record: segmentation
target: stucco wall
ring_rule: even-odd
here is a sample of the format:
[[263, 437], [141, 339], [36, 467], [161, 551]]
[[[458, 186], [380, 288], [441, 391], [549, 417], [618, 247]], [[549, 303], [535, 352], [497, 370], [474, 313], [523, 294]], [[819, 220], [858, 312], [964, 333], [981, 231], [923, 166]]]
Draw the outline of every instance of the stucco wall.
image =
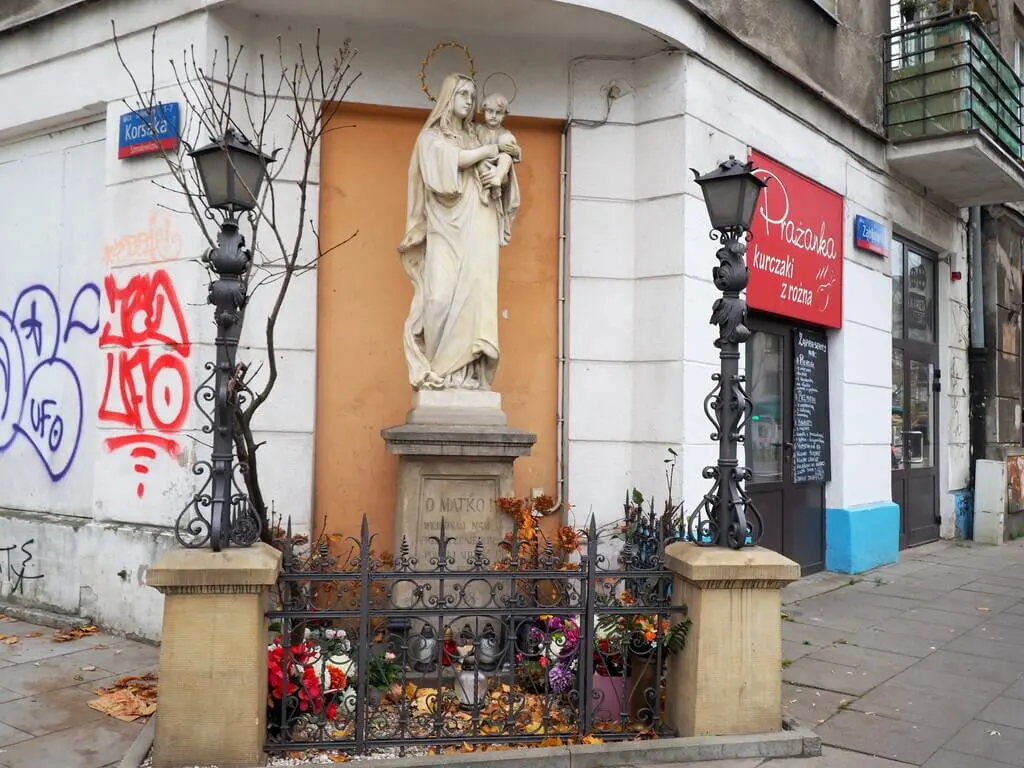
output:
[[774, 0], [770, 3], [752, 3], [745, 0], [690, 0], [724, 29], [783, 70], [824, 93], [865, 125], [879, 130], [882, 104], [882, 36], [889, 31], [889, 0], [838, 0], [835, 18], [823, 11], [821, 6], [832, 7], [832, 0], [819, 4], [810, 0]]
[[[638, 0], [628, 8], [636, 21], [689, 51], [648, 55], [666, 45], [653, 37], [627, 43], [531, 42], [475, 32], [381, 28], [325, 19], [325, 48], [349, 36], [361, 51], [356, 65], [364, 74], [348, 98], [366, 103], [423, 106], [417, 75], [422, 56], [440, 39], [458, 38], [473, 50], [479, 72], [510, 71], [519, 83], [516, 114], [575, 120], [568, 136], [567, 494], [580, 522], [592, 513], [603, 521], [618, 515], [623, 494], [632, 485], [661, 497], [665, 450], [682, 447], [676, 493], [691, 508], [707, 488], [699, 470], [716, 456], [701, 407], [717, 357], [707, 313], [716, 295], [709, 281], [713, 258], [704, 204], [687, 168], [707, 169], [732, 153], [743, 157], [749, 144], [847, 197], [844, 327], [831, 341], [833, 471], [827, 506], [851, 506], [889, 499], [889, 262], [852, 250], [852, 216], [863, 212], [943, 253], [965, 249], [957, 212], [939, 209], [885, 176], [883, 144], [740, 47], [724, 47], [724, 37], [681, 3]], [[56, 21], [45, 36], [32, 27], [6, 35], [0, 54], [0, 151], [25, 156], [43, 131], [71, 137], [83, 121], [96, 124], [86, 141], [65, 141], [59, 153], [40, 153], [53, 168], [42, 191], [25, 187], [34, 176], [18, 171], [15, 183], [24, 190], [1, 230], [20, 255], [0, 289], [0, 311], [9, 312], [27, 286], [48, 281], [60, 306], [73, 301], [79, 285], [95, 285], [101, 318], [92, 334], [73, 333], [67, 359], [82, 384], [82, 441], [66, 474], [54, 480], [32, 445], [21, 438], [0, 450], [0, 549], [40, 544], [19, 578], [0, 584], [0, 596], [91, 615], [115, 628], [155, 638], [159, 632], [161, 598], [145, 585], [145, 570], [171, 542], [167, 530], [195, 487], [187, 468], [198, 450], [198, 415], [190, 404], [172, 436], [182, 446], [177, 458], [161, 453], [140, 473], [133, 458], [103, 442], [132, 432], [103, 395], [120, 393], [118, 340], [99, 346], [105, 322], [114, 324], [131, 300], [151, 308], [159, 287], [166, 308], [179, 307], [183, 321], [164, 315], [189, 351], [142, 339], [153, 357], [177, 353], [187, 377], [138, 380], [144, 400], [169, 420], [213, 356], [212, 310], [206, 305], [206, 274], [194, 261], [206, 243], [189, 219], [159, 206], [181, 207], [152, 182], [166, 180], [160, 159], [116, 160], [117, 122], [131, 89], [109, 43], [109, 16], [117, 14], [130, 67], [146, 75], [150, 58], [149, 25], [171, 19], [159, 31], [156, 77], [165, 99], [181, 101], [165, 59], [192, 45], [206, 62], [227, 33], [248, 48], [242, 68], [254, 73], [259, 51], [274, 53], [277, 25], [295, 39], [311, 39], [306, 20], [273, 21], [230, 10], [208, 15], [199, 0], [164, 0], [160, 3], [107, 2], [82, 6], [72, 27]], [[269, 498], [301, 528], [309, 525], [315, 392], [316, 274], [297, 280], [277, 331], [282, 378], [262, 421], [264, 478]], [[940, 318], [941, 369], [951, 373], [939, 408], [947, 449], [941, 488], [960, 489], [967, 481], [965, 281], [951, 284], [946, 263], [939, 266], [940, 305], [951, 309]], [[270, 292], [262, 291], [248, 312], [243, 356], [259, 359]], [[282, 223], [296, 216], [294, 187], [277, 200]], [[287, 117], [280, 113], [267, 138], [274, 145], [287, 133]], [[43, 191], [57, 195], [63, 206], [36, 204]], [[318, 187], [314, 182], [308, 216], [316, 219]], [[286, 160], [282, 178], [295, 180], [295, 163]], [[943, 494], [943, 520], [952, 522], [951, 502]], [[613, 84], [620, 94], [608, 107], [608, 91]]]
[[87, 0], [9, 0], [0, 7], [0, 32], [25, 24], [42, 19], [52, 14], [67, 11], [81, 4]]

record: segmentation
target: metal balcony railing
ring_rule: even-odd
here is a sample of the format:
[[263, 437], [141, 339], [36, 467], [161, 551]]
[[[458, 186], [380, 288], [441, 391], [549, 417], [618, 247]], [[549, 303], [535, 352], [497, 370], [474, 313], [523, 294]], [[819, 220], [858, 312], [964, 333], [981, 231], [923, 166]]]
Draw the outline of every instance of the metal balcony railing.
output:
[[885, 79], [885, 125], [888, 138], [893, 143], [951, 135], [981, 132], [990, 137], [1018, 161], [1022, 161], [1022, 82], [983, 30], [981, 21], [974, 13], [958, 17], [928, 20], [907, 26], [890, 34]]

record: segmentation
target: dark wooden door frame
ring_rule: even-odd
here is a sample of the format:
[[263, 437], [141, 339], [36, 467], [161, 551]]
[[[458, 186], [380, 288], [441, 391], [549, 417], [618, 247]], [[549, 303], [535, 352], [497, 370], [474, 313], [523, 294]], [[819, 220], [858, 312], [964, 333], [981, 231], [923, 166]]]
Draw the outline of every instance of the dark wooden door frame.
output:
[[[810, 548], [816, 552], [813, 561], [800, 563], [805, 576], [824, 569], [825, 537], [825, 483], [795, 485], [792, 481], [794, 348], [794, 329], [798, 327], [810, 327], [803, 324], [789, 323], [784, 319], [752, 312], [747, 326], [756, 333], [766, 333], [780, 336], [783, 341], [783, 366], [780, 419], [782, 426], [782, 480], [757, 483], [749, 481], [748, 488], [756, 504], [758, 495], [764, 498], [776, 495], [782, 498], [781, 513], [778, 517], [778, 524], [782, 526], [779, 537], [783, 554], [793, 555], [791, 548]], [[796, 500], [815, 496], [815, 488], [820, 490], [820, 503], [816, 497], [814, 514], [820, 517], [815, 527], [820, 533], [814, 542], [801, 535], [804, 531], [794, 530], [790, 526], [800, 526], [802, 522], [795, 518], [793, 511], [801, 506]], [[748, 454], [747, 466], [753, 465]], [[747, 381], [749, 395], [752, 382]], [[796, 503], [788, 503], [787, 497]]]
[[[911, 410], [910, 401], [912, 396], [911, 377], [911, 361], [928, 364], [938, 371], [939, 330], [938, 317], [938, 259], [934, 252], [907, 238], [894, 236], [894, 240], [901, 245], [899, 255], [903, 277], [902, 288], [902, 337], [892, 336], [892, 348], [902, 350], [902, 396], [901, 403], [904, 433]], [[903, 459], [900, 466], [892, 468], [893, 499], [898, 501], [901, 513], [899, 546], [900, 550], [937, 540], [939, 536], [939, 467], [941, 443], [940, 400], [933, 388], [932, 409], [929, 430], [931, 460], [926, 468], [916, 468], [906, 459], [909, 446], [905, 434], [903, 438]], [[931, 263], [933, 278], [931, 301], [931, 322], [934, 329], [934, 342], [923, 342], [908, 338], [909, 330], [908, 316], [909, 296], [908, 261], [906, 253], [908, 249]], [[933, 507], [931, 511], [933, 523], [916, 529], [930, 532], [913, 538], [910, 527], [916, 511], [911, 504], [911, 481], [925, 479], [931, 477]]]

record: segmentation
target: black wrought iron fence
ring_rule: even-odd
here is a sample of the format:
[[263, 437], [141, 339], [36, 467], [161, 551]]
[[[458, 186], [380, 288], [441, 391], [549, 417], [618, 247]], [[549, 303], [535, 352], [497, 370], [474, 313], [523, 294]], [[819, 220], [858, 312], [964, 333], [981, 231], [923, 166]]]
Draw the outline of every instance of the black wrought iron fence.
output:
[[669, 734], [663, 715], [667, 667], [684, 644], [689, 626], [683, 606], [671, 606], [672, 574], [665, 568], [664, 546], [682, 536], [680, 524], [667, 525], [648, 512], [613, 533], [626, 543], [619, 555], [606, 555], [608, 541], [593, 522], [583, 531], [564, 526], [548, 538], [542, 533], [538, 516], [521, 505], [509, 510], [515, 522], [494, 554], [480, 540], [470, 554], [459, 557], [446, 525], [427, 541], [428, 551], [417, 559], [404, 541], [394, 557], [378, 555], [365, 518], [360, 536], [341, 543], [315, 543], [309, 556], [299, 557], [289, 531], [281, 540], [285, 564], [278, 586], [278, 608], [268, 612], [272, 628], [268, 651], [268, 750], [328, 749], [360, 754], [380, 748], [456, 749], [463, 745], [547, 744], [626, 739]]

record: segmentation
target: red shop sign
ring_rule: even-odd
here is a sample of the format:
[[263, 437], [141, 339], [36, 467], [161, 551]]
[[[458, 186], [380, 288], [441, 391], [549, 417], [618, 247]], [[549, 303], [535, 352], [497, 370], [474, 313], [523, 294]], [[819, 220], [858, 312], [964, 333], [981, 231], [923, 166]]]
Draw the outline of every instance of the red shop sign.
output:
[[746, 297], [749, 308], [838, 329], [842, 324], [843, 222], [844, 210], [843, 197], [753, 150], [750, 155], [757, 175], [769, 183], [762, 193], [751, 227], [751, 237], [747, 253], [750, 275]]

